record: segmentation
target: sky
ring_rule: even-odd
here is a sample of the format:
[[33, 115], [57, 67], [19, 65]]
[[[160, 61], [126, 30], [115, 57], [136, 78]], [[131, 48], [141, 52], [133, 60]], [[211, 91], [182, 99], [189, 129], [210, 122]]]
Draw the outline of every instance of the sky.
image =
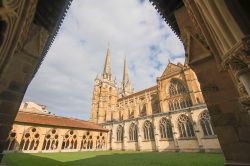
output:
[[170, 60], [173, 63], [184, 62], [184, 52], [183, 45], [157, 12], [150, 2], [146, 0], [74, 0], [70, 7], [57, 36], [40, 68], [28, 88], [23, 101], [31, 101], [48, 106], [48, 110], [54, 114], [62, 116], [73, 117], [87, 120], [90, 118], [91, 106], [91, 102], [94, 80], [97, 74], [101, 75], [103, 70], [106, 53], [108, 46], [110, 49], [112, 77], [116, 77], [117, 83], [121, 82], [124, 56], [126, 56], [129, 70], [129, 77], [136, 92], [152, 86], [156, 85], [156, 77], [160, 77]]

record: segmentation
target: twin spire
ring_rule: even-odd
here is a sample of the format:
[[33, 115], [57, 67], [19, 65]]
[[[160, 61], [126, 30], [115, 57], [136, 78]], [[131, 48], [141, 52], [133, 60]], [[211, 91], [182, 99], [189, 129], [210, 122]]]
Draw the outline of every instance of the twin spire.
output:
[[110, 52], [109, 47], [107, 50], [105, 62], [103, 73], [103, 78], [106, 79], [110, 80], [111, 81], [112, 80], [112, 76], [110, 62]]
[[[129, 95], [133, 93], [133, 90], [132, 85], [129, 80], [128, 69], [126, 60], [126, 56], [124, 60], [123, 75], [123, 80], [121, 84], [121, 87], [120, 92], [119, 92], [122, 97], [125, 96]], [[103, 79], [108, 79], [106, 80], [112, 81], [112, 77], [110, 61], [110, 49], [108, 48], [107, 50], [105, 62], [104, 66], [103, 75], [102, 74]]]

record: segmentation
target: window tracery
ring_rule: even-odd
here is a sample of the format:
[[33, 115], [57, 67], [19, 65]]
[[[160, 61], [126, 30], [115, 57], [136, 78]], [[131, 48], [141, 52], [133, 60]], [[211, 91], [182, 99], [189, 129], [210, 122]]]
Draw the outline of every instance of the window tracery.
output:
[[58, 147], [58, 142], [59, 144], [58, 139], [59, 137], [58, 133], [56, 129], [53, 129], [51, 130], [46, 134], [43, 145], [42, 150], [56, 150]]
[[63, 139], [62, 148], [63, 149], [77, 149], [77, 135], [75, 131], [73, 130], [69, 130], [65, 135]]
[[21, 152], [23, 149], [24, 151], [29, 150], [37, 150], [39, 143], [40, 134], [39, 133], [37, 130], [38, 129], [34, 127], [29, 129], [23, 134], [23, 136], [20, 144], [20, 148]]
[[144, 140], [154, 140], [154, 135], [153, 126], [151, 122], [149, 121], [145, 121], [143, 129], [144, 133]]
[[211, 124], [210, 117], [208, 111], [203, 111], [200, 116], [200, 122], [204, 135], [207, 136], [215, 135]]
[[137, 125], [133, 123], [131, 123], [129, 129], [129, 140], [132, 141], [137, 141], [138, 139]]
[[178, 125], [180, 136], [180, 137], [185, 138], [191, 137], [195, 137], [195, 135], [193, 125], [189, 117], [183, 114], [179, 116], [178, 121]]
[[101, 149], [105, 148], [106, 143], [105, 140], [105, 135], [104, 137], [103, 133], [99, 133], [98, 137], [97, 135], [96, 145], [96, 149]]
[[7, 145], [6, 148], [7, 152], [8, 151], [16, 150], [17, 146], [18, 146], [18, 144], [16, 140], [16, 132], [15, 131], [11, 131], [8, 138], [6, 145]]
[[82, 137], [80, 149], [86, 149], [84, 150], [88, 149], [92, 149], [93, 147], [93, 138], [92, 134], [88, 131], [89, 132], [85, 132], [87, 133], [82, 136]]
[[161, 138], [166, 138], [170, 139], [174, 137], [173, 136], [172, 128], [170, 120], [167, 120], [167, 119], [163, 117], [160, 121], [160, 132]]
[[116, 131], [117, 137], [117, 142], [122, 142], [123, 140], [123, 128], [120, 124], [117, 128], [117, 133]]

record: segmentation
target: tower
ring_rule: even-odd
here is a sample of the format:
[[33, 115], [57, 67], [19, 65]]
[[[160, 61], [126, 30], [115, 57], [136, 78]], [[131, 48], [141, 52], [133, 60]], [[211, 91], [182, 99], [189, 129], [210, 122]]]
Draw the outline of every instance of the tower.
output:
[[115, 80], [113, 80], [111, 71], [110, 60], [110, 51], [108, 47], [107, 51], [106, 56], [103, 73], [99, 79], [98, 74], [96, 78], [95, 77], [94, 86], [94, 90], [93, 92], [92, 103], [91, 120], [96, 123], [102, 123], [113, 120], [112, 119], [112, 114], [115, 108], [117, 100], [117, 88]]
[[129, 95], [133, 93], [133, 88], [131, 82], [129, 81], [128, 70], [127, 65], [126, 58], [126, 56], [124, 60], [123, 73], [123, 79], [121, 85], [120, 94], [119, 92], [119, 97], [124, 97]]

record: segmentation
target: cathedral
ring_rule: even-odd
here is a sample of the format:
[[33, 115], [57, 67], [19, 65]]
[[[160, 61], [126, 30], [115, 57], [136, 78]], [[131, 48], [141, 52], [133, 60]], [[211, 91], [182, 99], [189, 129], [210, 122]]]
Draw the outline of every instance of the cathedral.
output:
[[109, 131], [107, 148], [115, 150], [159, 151], [175, 151], [198, 152], [220, 152], [220, 146], [217, 137], [214, 132], [210, 121], [210, 117], [200, 87], [200, 85], [195, 74], [188, 65], [179, 63], [175, 64], [169, 63], [161, 76], [156, 78], [156, 85], [138, 92], [134, 92], [131, 81], [129, 79], [128, 69], [126, 59], [124, 61], [123, 75], [121, 85], [118, 87], [116, 81], [112, 75], [110, 61], [110, 51], [108, 47], [103, 73], [100, 78], [97, 76], [94, 82], [91, 117], [92, 122], [99, 124]]

